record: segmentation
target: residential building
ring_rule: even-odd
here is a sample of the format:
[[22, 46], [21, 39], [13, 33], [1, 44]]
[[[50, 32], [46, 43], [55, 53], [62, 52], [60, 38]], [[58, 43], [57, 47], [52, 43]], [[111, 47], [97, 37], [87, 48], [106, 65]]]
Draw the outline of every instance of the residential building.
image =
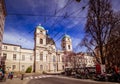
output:
[[95, 67], [95, 57], [89, 54], [85, 53], [80, 53], [82, 52], [78, 53], [71, 52], [67, 53], [64, 57], [66, 58], [64, 58], [65, 60], [64, 65], [65, 63], [65, 68], [80, 68], [91, 67]]
[[10, 71], [19, 72], [17, 71], [21, 72], [25, 72], [27, 69], [27, 68], [31, 66], [33, 70], [33, 65], [34, 57], [33, 50], [29, 49], [22, 48], [20, 45], [9, 44], [3, 43], [2, 48], [2, 59], [4, 63], [3, 63], [5, 67], [5, 71]]
[[87, 54], [84, 55], [85, 62], [85, 66], [88, 67], [95, 67], [95, 57], [91, 55]]

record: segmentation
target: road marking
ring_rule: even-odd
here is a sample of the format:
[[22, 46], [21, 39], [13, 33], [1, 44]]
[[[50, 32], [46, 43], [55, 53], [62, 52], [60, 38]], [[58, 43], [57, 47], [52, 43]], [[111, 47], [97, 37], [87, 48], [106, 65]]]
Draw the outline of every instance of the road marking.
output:
[[39, 78], [37, 77], [36, 75], [35, 79]]
[[47, 77], [43, 75], [42, 78], [43, 78]]
[[33, 79], [32, 75], [30, 78], [31, 79]]
[[29, 79], [29, 77], [24, 78], [27, 79]]
[[35, 76], [25, 77], [25, 79], [33, 79], [42, 78], [53, 77], [52, 75], [42, 75], [38, 76]]
[[39, 78], [42, 78], [40, 75]]

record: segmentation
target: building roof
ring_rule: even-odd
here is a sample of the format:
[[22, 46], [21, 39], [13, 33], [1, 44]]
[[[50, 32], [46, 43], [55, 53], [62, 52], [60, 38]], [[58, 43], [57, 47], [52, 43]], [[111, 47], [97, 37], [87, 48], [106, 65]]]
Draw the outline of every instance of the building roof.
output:
[[66, 34], [63, 36], [63, 40], [65, 38], [70, 38], [70, 36]]
[[7, 43], [1, 43], [4, 45], [15, 46], [20, 47], [21, 49], [32, 50], [34, 49], [25, 48], [22, 48], [22, 46], [20, 45]]
[[55, 45], [55, 43], [53, 39], [48, 36], [47, 37], [47, 44]]
[[1, 43], [4, 45], [16, 46], [21, 47], [21, 45], [14, 44], [6, 43]]
[[42, 25], [40, 24], [36, 27], [43, 30], [45, 30], [44, 27], [40, 26]]

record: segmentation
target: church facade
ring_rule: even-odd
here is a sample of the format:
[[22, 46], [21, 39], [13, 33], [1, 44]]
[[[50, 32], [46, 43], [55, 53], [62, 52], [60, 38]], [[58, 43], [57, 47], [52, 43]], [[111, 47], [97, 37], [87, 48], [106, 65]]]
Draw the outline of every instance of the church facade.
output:
[[[54, 40], [48, 35], [46, 30], [40, 25], [38, 25], [35, 30], [34, 35], [34, 49], [32, 50], [28, 49], [24, 49], [19, 45], [9, 44], [3, 43], [2, 48], [2, 57], [5, 63], [5, 69], [6, 71], [25, 72], [28, 67], [30, 66], [32, 67], [32, 71], [35, 72], [41, 73], [45, 72], [50, 73], [48, 72], [52, 73], [59, 72], [63, 71], [65, 66], [64, 63], [63, 59], [64, 55], [64, 52], [67, 51], [69, 52], [72, 51], [72, 41], [69, 35], [64, 35], [64, 37], [62, 39], [61, 44], [62, 50], [57, 50], [56, 47]], [[15, 50], [16, 49], [18, 50]]]
[[[62, 38], [65, 40], [61, 42], [62, 44], [62, 50], [56, 50], [56, 46], [54, 40], [48, 36], [50, 35], [47, 34], [47, 32], [43, 27], [39, 25], [40, 26], [37, 26], [35, 33], [35, 37], [34, 42], [35, 40], [34, 53], [35, 58], [34, 67], [35, 67], [34, 70], [36, 72], [44, 72], [42, 71], [49, 72], [58, 72], [63, 70], [64, 68], [64, 66], [63, 59], [62, 59], [64, 55], [64, 51], [66, 50], [71, 51], [72, 46], [73, 45], [68, 45], [66, 39], [68, 35], [66, 35]], [[69, 48], [67, 47], [69, 46]]]

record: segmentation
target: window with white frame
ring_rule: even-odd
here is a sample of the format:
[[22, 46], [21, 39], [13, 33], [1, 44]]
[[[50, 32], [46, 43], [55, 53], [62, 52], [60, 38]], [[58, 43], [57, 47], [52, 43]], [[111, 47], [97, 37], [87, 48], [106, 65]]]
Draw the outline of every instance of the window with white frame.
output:
[[43, 70], [43, 65], [40, 65], [40, 70]]
[[25, 61], [25, 55], [22, 55], [22, 61]]
[[13, 60], [16, 60], [16, 54], [13, 54]]
[[3, 53], [3, 58], [5, 61], [7, 57], [7, 53]]
[[7, 46], [4, 46], [4, 49], [7, 49]]
[[17, 47], [14, 47], [15, 52], [17, 49]]
[[30, 56], [30, 61], [32, 61], [32, 56]]
[[15, 70], [16, 69], [16, 65], [12, 65], [12, 70]]
[[22, 71], [26, 70], [25, 69], [25, 66], [23, 64], [22, 66]]

